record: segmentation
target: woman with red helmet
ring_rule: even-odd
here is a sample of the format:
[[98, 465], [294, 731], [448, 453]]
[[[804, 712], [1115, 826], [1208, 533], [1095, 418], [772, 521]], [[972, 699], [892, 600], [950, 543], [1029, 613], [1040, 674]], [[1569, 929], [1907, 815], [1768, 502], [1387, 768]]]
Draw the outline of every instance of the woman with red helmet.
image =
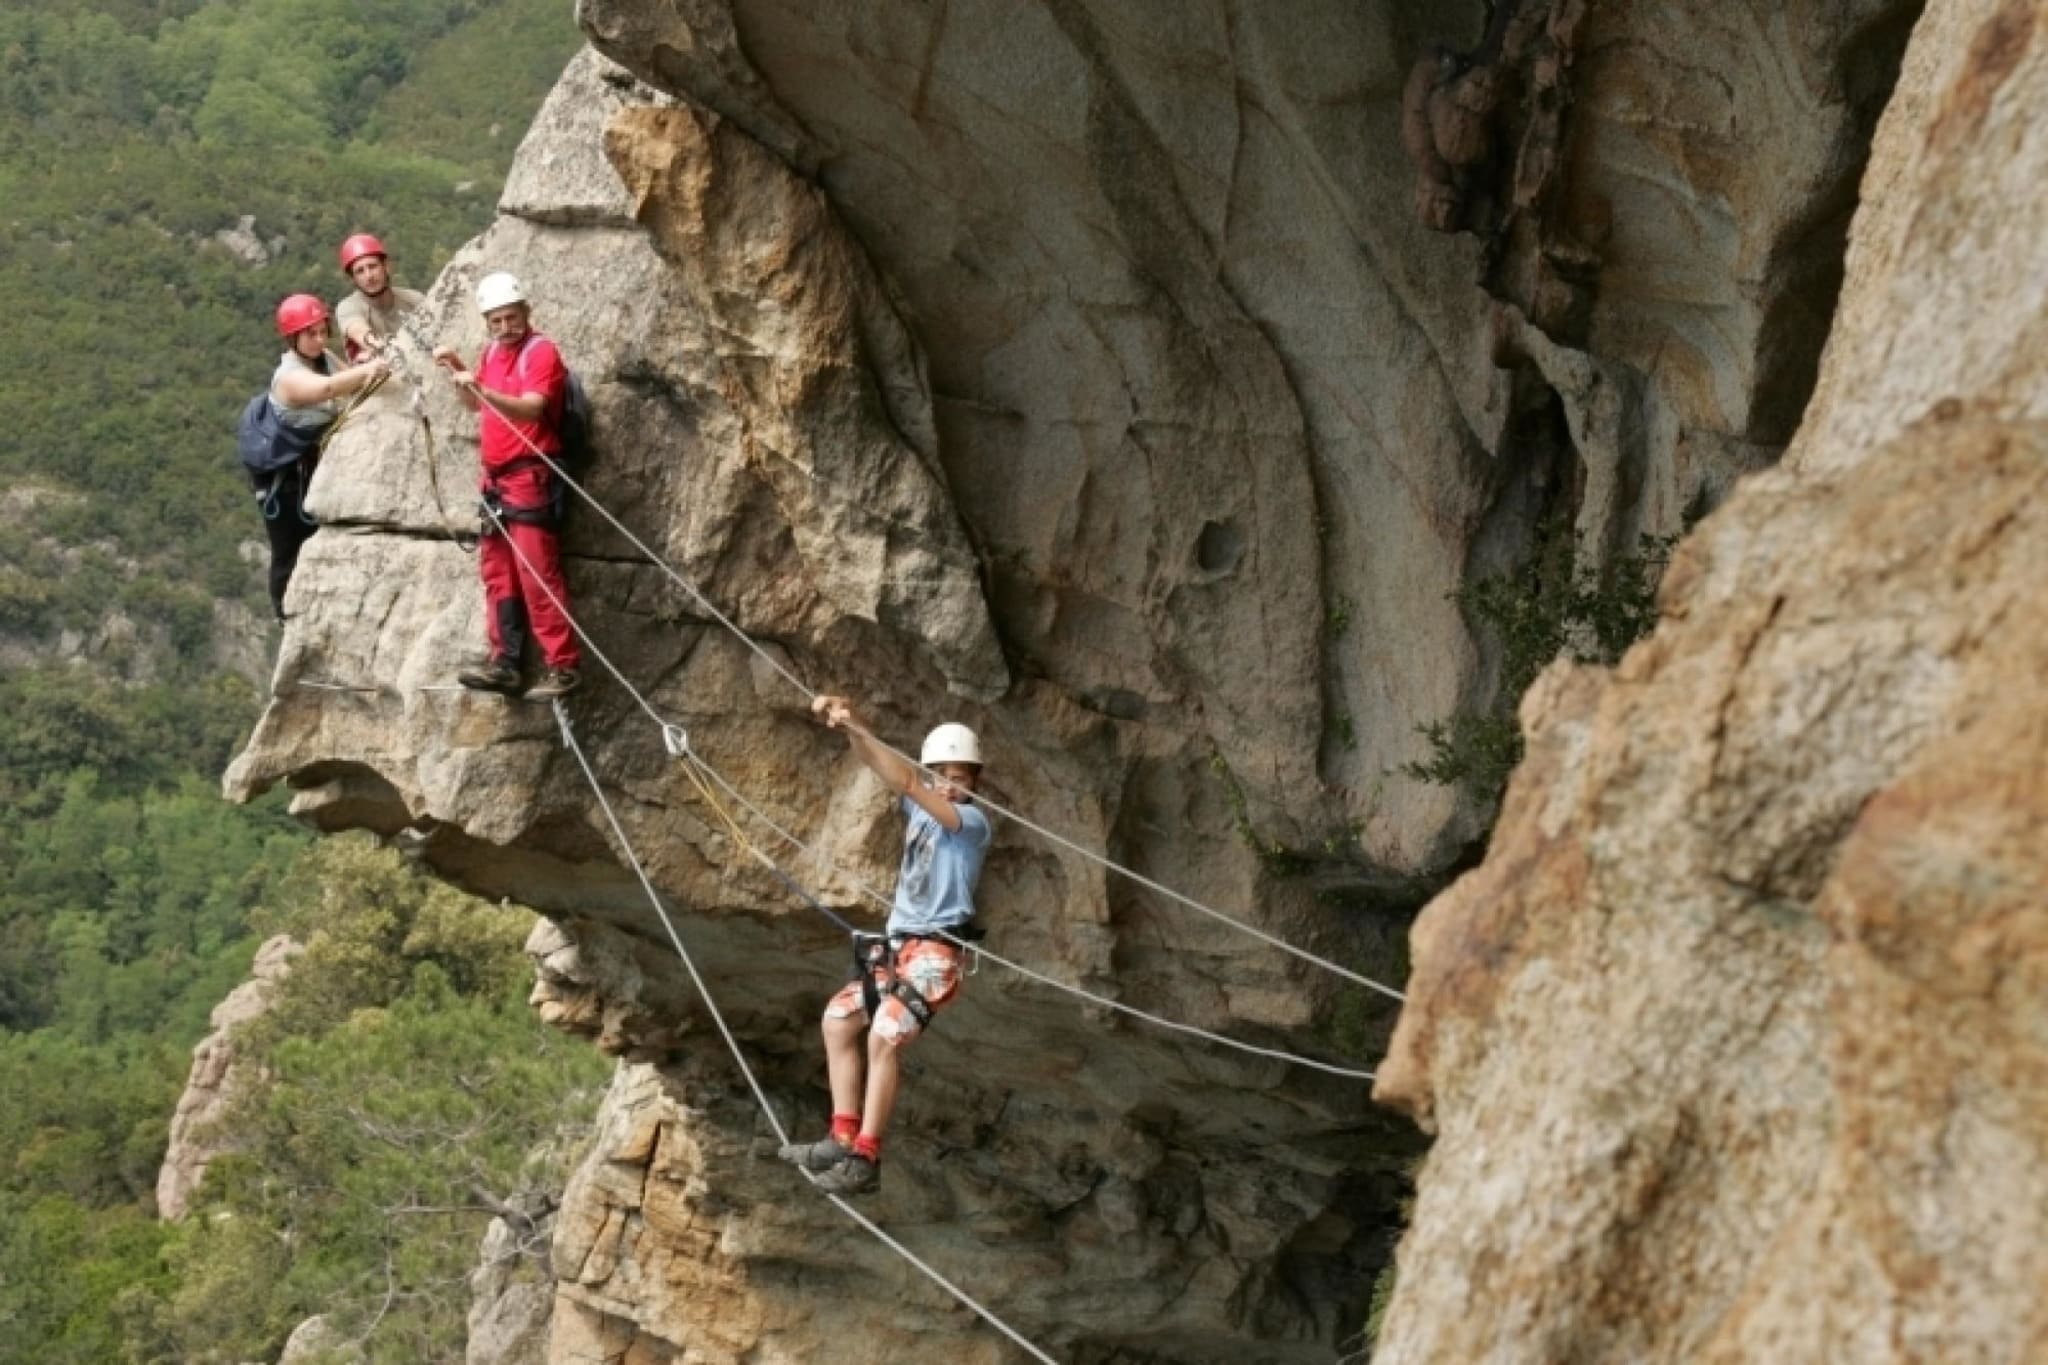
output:
[[[279, 423], [310, 439], [332, 425], [341, 413], [341, 400], [357, 394], [389, 371], [381, 358], [347, 368], [327, 347], [329, 314], [324, 304], [313, 295], [297, 294], [285, 298], [276, 310], [276, 327], [287, 344], [270, 384], [269, 397]], [[255, 488], [271, 548], [270, 593], [277, 619], [284, 620], [283, 598], [301, 548], [318, 524], [305, 512], [304, 498], [318, 458], [318, 442], [308, 439], [309, 454], [262, 477]]]

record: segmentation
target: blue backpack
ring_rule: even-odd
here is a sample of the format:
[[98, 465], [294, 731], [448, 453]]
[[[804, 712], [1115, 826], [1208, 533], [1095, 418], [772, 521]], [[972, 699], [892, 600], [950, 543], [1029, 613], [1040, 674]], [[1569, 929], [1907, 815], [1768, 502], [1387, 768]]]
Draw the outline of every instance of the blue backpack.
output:
[[251, 475], [269, 474], [285, 468], [318, 451], [324, 428], [296, 428], [282, 422], [267, 389], [251, 398], [242, 412], [237, 428], [237, 448], [241, 463]]

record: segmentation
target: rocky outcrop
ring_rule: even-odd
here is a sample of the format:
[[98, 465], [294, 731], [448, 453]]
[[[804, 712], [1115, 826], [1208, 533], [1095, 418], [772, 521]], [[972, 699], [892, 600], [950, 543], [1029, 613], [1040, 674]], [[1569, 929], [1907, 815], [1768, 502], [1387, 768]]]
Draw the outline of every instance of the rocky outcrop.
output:
[[287, 935], [277, 935], [259, 946], [249, 979], [230, 992], [210, 1013], [211, 1033], [196, 1046], [188, 1080], [171, 1119], [166, 1153], [155, 1185], [158, 1217], [172, 1221], [184, 1218], [211, 1162], [234, 1147], [234, 1136], [220, 1125], [251, 1079], [237, 1062], [234, 1032], [266, 1013], [301, 946]]
[[[1737, 474], [1772, 462], [1795, 424], [1827, 326], [1856, 178], [1914, 3], [1877, 0], [1802, 12], [1781, 28], [1708, 7], [1658, 3], [1344, 4], [877, 4], [843, 12], [751, 0], [664, 5], [585, 0], [578, 13], [596, 45], [645, 76], [720, 114], [815, 178], [904, 297], [930, 357], [941, 461], [988, 568], [991, 606], [1018, 667], [1123, 720], [1177, 716], [1227, 760], [1265, 837], [1389, 868], [1436, 866], [1474, 831], [1441, 792], [1385, 780], [1420, 749], [1415, 727], [1486, 695], [1488, 673], [1447, 593], [1468, 575], [1510, 563], [1545, 517], [1577, 518], [1591, 556], [1624, 549], [1716, 501]], [[1483, 241], [1434, 239], [1411, 216], [1400, 95], [1422, 38], [1484, 55], [1511, 41], [1517, 65], [1492, 82], [1482, 177], [1495, 176]]]
[[363, 1365], [367, 1358], [360, 1344], [349, 1337], [325, 1315], [319, 1315], [305, 1320], [290, 1334], [276, 1365]]
[[1842, 309], [1813, 408], [1782, 468], [1753, 479], [1684, 546], [1665, 583], [1665, 623], [1612, 672], [1557, 666], [1523, 702], [1530, 746], [1485, 863], [1428, 908], [1416, 928], [1412, 992], [1378, 1089], [1436, 1130], [1378, 1361], [2015, 1362], [2048, 1354], [2040, 1288], [2048, 1276], [2048, 839], [2048, 697], [2048, 497], [2048, 282], [2038, 256], [2048, 217], [2037, 112], [2048, 92], [2048, 7], [2016, 0], [1935, 0], [1918, 27], [1867, 176]]
[[481, 1243], [479, 1268], [471, 1275], [472, 1304], [468, 1315], [465, 1365], [549, 1365], [548, 1347], [557, 1289], [549, 1264], [549, 1244], [554, 1232], [553, 1208], [511, 1211], [490, 1221]]
[[[1421, 723], [1488, 694], [1487, 660], [1445, 595], [1469, 574], [1514, 563], [1546, 517], [1579, 517], [1594, 552], [1658, 529], [1776, 452], [1790, 425], [1758, 421], [1767, 313], [1816, 291], [1786, 260], [1803, 229], [1847, 205], [1872, 102], [1840, 54], [1893, 8], [1849, 5], [1802, 18], [1800, 80], [1743, 113], [1741, 175], [1672, 138], [1577, 140], [1659, 70], [1663, 6], [1598, 6], [1582, 25], [1535, 233], [1508, 251], [1412, 219], [1399, 97], [1423, 34], [1479, 27], [1481, 5], [876, 4], [845, 11], [752, 0], [584, 0], [579, 16], [599, 49], [573, 64], [520, 154], [496, 224], [455, 258], [411, 326], [403, 380], [364, 405], [323, 461], [269, 707], [226, 784], [239, 797], [286, 780], [313, 823], [399, 832], [442, 875], [543, 909], [536, 1006], [628, 1062], [561, 1216], [553, 1361], [814, 1359], [824, 1329], [846, 1359], [898, 1358], [939, 1331], [964, 1359], [1005, 1350], [771, 1161], [763, 1125], [544, 709], [448, 689], [457, 661], [483, 637], [473, 568], [450, 533], [467, 528], [474, 424], [424, 363], [425, 342], [481, 343], [468, 289], [485, 269], [514, 269], [595, 399], [599, 453], [588, 487], [705, 596], [667, 580], [620, 529], [580, 507], [565, 537], [574, 610], [596, 646], [704, 756], [831, 860], [791, 863], [838, 913], [867, 914], [852, 878], [887, 883], [899, 828], [891, 804], [781, 673], [859, 695], [882, 732], [905, 744], [943, 715], [983, 731], [1000, 797], [1067, 835], [1380, 977], [1400, 971], [1401, 894], [1471, 843], [1475, 814], [1440, 789], [1389, 782]], [[1145, 1030], [987, 969], [917, 1053], [875, 1215], [1034, 1337], [1073, 1361], [1323, 1361], [1359, 1328], [1416, 1139], [1351, 1086]], [[647, 715], [597, 667], [568, 711], [634, 845], [782, 1116], [801, 1129], [823, 1118], [815, 1012], [842, 972], [843, 940], [752, 864], [691, 789]], [[1003, 954], [1183, 1022], [1363, 1061], [1378, 1053], [1391, 1011], [1006, 827], [981, 888]], [[1767, 207], [1726, 226], [1717, 249], [1762, 263], [1736, 287], [1671, 305], [1669, 329], [1604, 327], [1679, 279], [1690, 246], [1659, 241], [1578, 261], [1571, 328], [1525, 308], [1501, 262], [1558, 256], [1552, 208], [1604, 174], [1617, 223], [1653, 195], [1669, 215], [1713, 217], [1738, 183]], [[1776, 35], [1756, 31], [1731, 62], [1776, 62]], [[712, 602], [761, 644], [756, 654], [710, 617]]]
[[[177, 671], [181, 654], [193, 647], [147, 587], [151, 581], [146, 564], [122, 554], [112, 540], [79, 543], [52, 524], [75, 513], [83, 495], [36, 480], [0, 481], [0, 516], [15, 532], [0, 553], [0, 599], [8, 604], [0, 616], [0, 672], [29, 671], [61, 666], [91, 681], [147, 686]], [[185, 604], [210, 610], [211, 621], [200, 662], [216, 672], [233, 674], [260, 688], [270, 672], [270, 635], [267, 617], [261, 619], [237, 598], [187, 599]], [[239, 545], [240, 558], [251, 564], [267, 563], [267, 549], [260, 539]], [[121, 584], [111, 593], [80, 595], [75, 583]], [[152, 606], [137, 610], [137, 598]], [[130, 587], [145, 587], [131, 598]]]
[[[953, 503], [922, 356], [867, 257], [818, 191], [719, 116], [668, 104], [588, 55], [567, 74], [521, 163], [545, 148], [565, 202], [550, 209], [522, 171], [519, 203], [437, 282], [412, 332], [472, 349], [481, 337], [466, 292], [484, 267], [516, 269], [595, 397], [601, 452], [588, 483], [629, 527], [733, 613], [781, 667], [861, 693], [884, 731], [913, 741], [921, 722], [951, 712], [983, 728], [1007, 798], [1096, 845], [1148, 842], [1147, 825], [1178, 832], [1134, 857], [1235, 907], [1265, 901], [1265, 919], [1385, 976], [1391, 922], [1311, 923], [1313, 885], [1275, 884], [1236, 832], [1243, 800], [1200, 736], [1105, 715], [1042, 679], [1014, 680], [982, 590], [981, 561]], [[687, 981], [603, 828], [546, 710], [441, 688], [482, 632], [472, 566], [453, 541], [473, 429], [443, 388], [421, 383], [422, 422], [400, 383], [363, 406], [325, 458], [312, 501], [325, 523], [302, 557], [269, 709], [227, 781], [235, 794], [288, 778], [301, 815], [325, 827], [402, 831], [424, 862], [486, 894], [515, 895], [554, 916], [535, 942], [542, 1016], [691, 1081], [671, 1150], [707, 1152], [700, 1219], [742, 1250], [723, 1265], [737, 1283], [760, 1284], [791, 1256], [807, 1275], [850, 1260], [881, 1274], [866, 1241], [762, 1154], [743, 1102], [712, 1104], [697, 1088], [733, 1084]], [[1109, 1027], [1058, 996], [984, 973], [921, 1057], [891, 1169], [907, 1172], [877, 1216], [935, 1227], [930, 1255], [963, 1254], [981, 1292], [1019, 1299], [1025, 1327], [1070, 1341], [1187, 1340], [1218, 1360], [1269, 1334], [1309, 1360], [1361, 1315], [1412, 1136], [1367, 1114], [1364, 1090]], [[868, 882], [891, 876], [900, 817], [839, 740], [810, 724], [800, 695], [585, 508], [567, 533], [575, 611], [600, 649], [724, 772]], [[844, 941], [738, 853], [662, 749], [659, 732], [593, 664], [598, 679], [570, 706], [580, 733], [710, 980], [744, 986], [722, 995], [788, 1121], [805, 1127], [823, 1113], [815, 1011], [843, 973]], [[1099, 872], [1007, 835], [983, 882], [1006, 954], [1199, 1024], [1264, 1035], [1328, 1022], [1329, 999], [1269, 953], [1108, 886]], [[667, 1292], [669, 1223], [618, 1196], [632, 1248], [578, 1264], [563, 1297], [627, 1318], [601, 1327], [684, 1349], [699, 1328], [689, 1296]], [[944, 1300], [894, 1301], [897, 1288], [838, 1311], [847, 1349], [954, 1322]], [[798, 869], [843, 913], [867, 915], [851, 882], [814, 865]], [[1351, 1006], [1344, 1046], [1372, 1052], [1391, 1011]], [[758, 1257], [745, 1252], [754, 1222], [790, 1217], [803, 1233]], [[1150, 1249], [1111, 1255], [1104, 1218]], [[580, 109], [611, 101], [604, 147]], [[608, 164], [625, 198], [592, 191]], [[564, 1226], [597, 1198], [585, 1181]], [[409, 337], [409, 375], [431, 381]]]

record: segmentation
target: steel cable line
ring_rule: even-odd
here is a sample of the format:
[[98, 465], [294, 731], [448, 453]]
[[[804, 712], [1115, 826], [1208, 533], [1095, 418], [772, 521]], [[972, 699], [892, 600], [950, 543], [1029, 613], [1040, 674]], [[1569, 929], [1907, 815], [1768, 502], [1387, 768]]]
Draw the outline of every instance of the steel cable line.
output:
[[772, 669], [804, 695], [808, 702], [819, 695], [724, 613], [711, 599], [677, 571], [565, 471], [561, 463], [539, 447], [485, 392], [481, 383], [472, 378], [468, 386], [488, 411], [494, 416], [537, 458], [647, 557], [650, 563], [683, 589], [708, 613]]
[[[945, 938], [960, 947], [973, 949], [997, 964], [1046, 985], [1175, 1032], [1200, 1037], [1232, 1049], [1272, 1059], [1295, 1063], [1331, 1074], [1371, 1081], [1375, 1073], [1341, 1067], [1277, 1049], [1266, 1048], [1156, 1015], [1027, 968], [949, 934]], [[765, 815], [714, 768], [697, 756], [684, 728], [667, 720], [598, 646], [587, 629], [535, 573], [534, 580], [597, 659], [663, 732], [665, 746], [674, 757], [700, 768], [760, 820], [798, 848], [809, 846]], [[793, 880], [769, 857], [755, 846], [700, 784], [699, 789], [713, 810], [722, 816], [742, 849], [753, 855], [802, 900], [849, 933], [858, 931], [845, 919], [825, 907]], [[507, 531], [499, 513], [486, 512], [521, 562], [532, 573], [534, 566]], [[850, 873], [844, 874], [887, 907], [889, 902], [875, 889]]]
[[[1290, 955], [1399, 1002], [1406, 1002], [1403, 992], [1208, 905], [1055, 832], [990, 799], [977, 796], [983, 805], [1052, 843], [1177, 903], [1255, 938]], [[520, 442], [644, 554], [661, 571], [680, 586], [737, 639], [812, 702], [819, 695], [750, 636], [706, 596], [633, 533], [596, 498], [525, 434], [472, 379], [470, 387], [484, 406], [518, 438]], [[875, 744], [928, 776], [934, 776], [931, 769], [861, 726], [852, 727]]]
[[[1374, 1072], [1336, 1065], [1282, 1050], [1259, 1046], [1186, 1023], [1168, 1019], [1023, 966], [942, 929], [938, 934], [963, 950], [974, 952], [1020, 975], [1101, 1006], [1169, 1030], [1197, 1037], [1241, 1052], [1298, 1065], [1346, 1078], [1373, 1081]], [[835, 873], [845, 877], [869, 899], [886, 911], [893, 907], [893, 901], [869, 882], [833, 860], [767, 815], [693, 748], [689, 758], [743, 808], [784, 841]], [[742, 838], [742, 845], [775, 871], [773, 861]]]

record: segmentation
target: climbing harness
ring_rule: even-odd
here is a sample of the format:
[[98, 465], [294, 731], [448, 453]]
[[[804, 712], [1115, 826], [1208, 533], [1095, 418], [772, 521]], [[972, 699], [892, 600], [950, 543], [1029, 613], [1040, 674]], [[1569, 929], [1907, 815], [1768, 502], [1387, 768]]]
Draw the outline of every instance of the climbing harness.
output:
[[547, 501], [539, 504], [518, 504], [506, 502], [500, 481], [530, 470], [547, 470], [546, 462], [527, 456], [514, 459], [487, 473], [481, 499], [487, 510], [482, 515], [489, 519], [511, 523], [532, 525], [553, 531], [560, 529], [565, 511], [566, 492], [559, 479], [549, 473]]
[[942, 941], [931, 935], [907, 935], [856, 931], [852, 937], [853, 971], [849, 979], [860, 982], [864, 1011], [871, 1020], [877, 1018], [883, 999], [893, 997], [909, 1011], [921, 1029], [929, 1026], [936, 1012], [925, 996], [897, 972], [899, 950], [905, 942], [919, 940]]
[[[317, 452], [296, 462], [271, 471], [267, 482], [258, 484], [255, 490], [261, 517], [265, 522], [276, 522], [289, 511], [304, 526], [317, 527], [319, 523], [306, 512], [304, 504], [309, 478], [304, 466], [317, 459]], [[287, 482], [291, 484], [294, 491], [288, 505], [284, 496]]]

